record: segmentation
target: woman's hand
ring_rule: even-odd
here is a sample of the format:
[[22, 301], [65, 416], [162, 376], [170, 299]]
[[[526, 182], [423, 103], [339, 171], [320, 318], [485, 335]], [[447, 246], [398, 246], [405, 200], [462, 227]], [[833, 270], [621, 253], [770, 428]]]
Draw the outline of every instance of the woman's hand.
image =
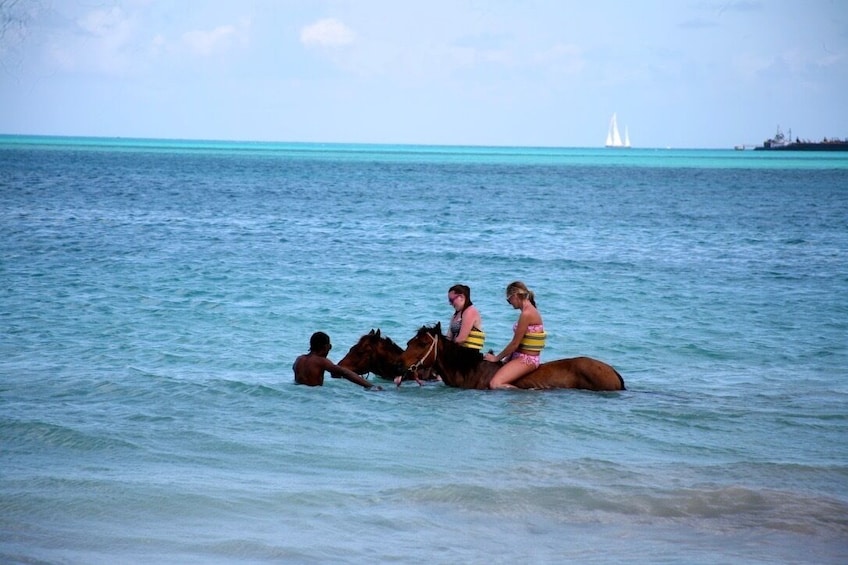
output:
[[484, 360], [491, 362], [499, 362], [500, 360], [495, 355], [491, 353], [488, 353], [484, 355]]

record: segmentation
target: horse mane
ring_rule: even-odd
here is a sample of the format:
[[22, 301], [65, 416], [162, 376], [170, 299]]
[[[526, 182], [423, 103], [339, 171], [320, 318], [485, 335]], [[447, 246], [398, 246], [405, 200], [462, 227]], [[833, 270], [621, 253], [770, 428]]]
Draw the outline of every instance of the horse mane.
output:
[[436, 325], [431, 327], [423, 326], [419, 329], [417, 337], [421, 337], [424, 335], [435, 336], [439, 336], [439, 345], [443, 350], [447, 363], [462, 373], [466, 373], [476, 368], [483, 360], [483, 356], [480, 351], [462, 346], [453, 342], [441, 333], [441, 324], [437, 323]]
[[399, 353], [403, 351], [403, 348], [397, 344], [390, 338], [388, 336], [382, 335], [380, 329], [374, 330], [367, 334], [362, 338], [374, 339], [376, 338], [377, 340], [385, 343], [394, 350]]

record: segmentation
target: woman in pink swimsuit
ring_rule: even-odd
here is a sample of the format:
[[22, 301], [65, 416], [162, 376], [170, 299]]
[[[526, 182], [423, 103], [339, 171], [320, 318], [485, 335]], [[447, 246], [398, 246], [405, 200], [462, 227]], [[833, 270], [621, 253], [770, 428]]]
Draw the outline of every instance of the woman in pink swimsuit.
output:
[[512, 388], [511, 383], [520, 377], [536, 369], [540, 364], [540, 351], [544, 347], [545, 335], [542, 317], [536, 307], [534, 294], [522, 281], [517, 281], [510, 284], [506, 290], [507, 301], [515, 309], [520, 310], [520, 315], [514, 326], [514, 334], [512, 339], [506, 347], [497, 355], [490, 353], [483, 357], [488, 361], [497, 362], [506, 361], [490, 381], [490, 388]]

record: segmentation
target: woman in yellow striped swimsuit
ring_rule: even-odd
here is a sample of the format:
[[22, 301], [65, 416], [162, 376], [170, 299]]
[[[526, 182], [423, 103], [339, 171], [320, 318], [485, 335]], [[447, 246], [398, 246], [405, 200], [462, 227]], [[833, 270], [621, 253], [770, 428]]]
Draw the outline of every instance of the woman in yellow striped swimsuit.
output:
[[451, 340], [465, 347], [478, 350], [482, 350], [485, 339], [485, 334], [482, 329], [482, 322], [480, 313], [471, 301], [470, 288], [465, 285], [458, 284], [451, 287], [448, 292], [448, 302], [453, 306], [455, 313], [450, 322], [447, 337]]
[[490, 382], [490, 388], [510, 388], [513, 381], [539, 367], [540, 363], [540, 354], [545, 345], [546, 334], [544, 328], [542, 317], [536, 307], [534, 294], [522, 281], [515, 281], [508, 286], [506, 292], [508, 303], [515, 309], [520, 310], [519, 318], [513, 327], [514, 335], [511, 341], [498, 355], [486, 354], [484, 358], [488, 361], [498, 362], [505, 361]]

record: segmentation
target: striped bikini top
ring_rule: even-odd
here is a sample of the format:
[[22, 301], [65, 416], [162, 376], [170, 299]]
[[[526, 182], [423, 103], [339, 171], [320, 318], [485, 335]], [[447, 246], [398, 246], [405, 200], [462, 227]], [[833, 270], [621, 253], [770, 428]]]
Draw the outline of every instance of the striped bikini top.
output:
[[[482, 350], [485, 340], [485, 333], [474, 325], [471, 330], [466, 340], [459, 345], [472, 349], [478, 350]], [[461, 317], [458, 319], [454, 318], [451, 322], [450, 326], [451, 334], [455, 340], [461, 330]]]
[[546, 337], [547, 335], [542, 324], [531, 324], [528, 327], [526, 332], [519, 343], [519, 349], [523, 351], [540, 353], [545, 346]]

